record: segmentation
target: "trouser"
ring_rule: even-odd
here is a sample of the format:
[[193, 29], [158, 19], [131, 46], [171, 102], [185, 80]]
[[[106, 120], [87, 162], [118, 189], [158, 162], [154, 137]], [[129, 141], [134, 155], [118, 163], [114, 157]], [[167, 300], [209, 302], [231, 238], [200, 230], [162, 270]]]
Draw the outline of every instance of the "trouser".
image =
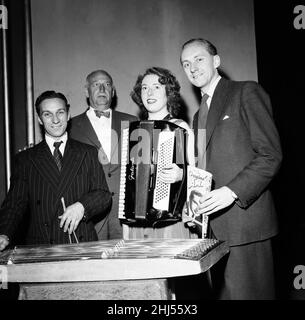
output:
[[227, 300], [266, 300], [275, 299], [274, 275], [274, 271], [272, 249], [271, 238], [263, 241], [259, 241], [243, 245], [235, 246], [230, 246], [230, 253], [211, 268], [211, 274], [213, 290], [216, 299]]

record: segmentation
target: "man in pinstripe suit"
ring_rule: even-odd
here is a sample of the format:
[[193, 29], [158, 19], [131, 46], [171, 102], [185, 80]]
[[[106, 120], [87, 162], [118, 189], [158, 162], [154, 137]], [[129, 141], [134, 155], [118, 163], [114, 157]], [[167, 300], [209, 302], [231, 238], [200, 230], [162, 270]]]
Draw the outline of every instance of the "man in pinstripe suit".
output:
[[38, 97], [35, 104], [40, 123], [43, 127], [45, 132], [45, 139], [34, 147], [17, 154], [9, 192], [0, 210], [0, 250], [4, 249], [14, 238], [18, 227], [27, 208], [31, 211], [26, 236], [26, 244], [60, 244], [69, 242], [69, 235], [74, 233], [79, 241], [93, 241], [98, 239], [91, 218], [106, 211], [111, 204], [111, 197], [102, 167], [98, 160], [96, 148], [69, 138], [66, 131], [67, 126], [70, 116], [68, 102], [63, 94], [52, 91], [46, 91]]

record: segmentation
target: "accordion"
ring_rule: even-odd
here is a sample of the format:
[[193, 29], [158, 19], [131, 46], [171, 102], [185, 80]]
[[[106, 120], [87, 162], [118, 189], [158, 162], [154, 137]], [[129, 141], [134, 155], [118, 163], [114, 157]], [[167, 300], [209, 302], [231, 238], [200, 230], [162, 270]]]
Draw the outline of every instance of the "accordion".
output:
[[[187, 165], [186, 148], [187, 131], [171, 122], [161, 120], [159, 121], [152, 121], [148, 120], [131, 122], [129, 128], [124, 129], [122, 133], [121, 172], [119, 202], [119, 219], [123, 219], [125, 223], [157, 227], [173, 223], [180, 220], [183, 207], [186, 200], [186, 169]], [[162, 170], [172, 163], [176, 164], [183, 169], [183, 180], [170, 184], [165, 183], [160, 180], [159, 176]]]

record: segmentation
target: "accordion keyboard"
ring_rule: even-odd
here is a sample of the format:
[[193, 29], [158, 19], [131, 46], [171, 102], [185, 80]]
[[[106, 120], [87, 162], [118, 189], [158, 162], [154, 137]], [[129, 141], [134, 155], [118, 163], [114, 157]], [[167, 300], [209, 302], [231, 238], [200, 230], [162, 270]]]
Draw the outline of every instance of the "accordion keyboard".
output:
[[122, 135], [122, 139], [121, 160], [121, 169], [120, 180], [119, 201], [119, 210], [118, 215], [119, 219], [124, 219], [125, 217], [125, 205], [126, 185], [126, 172], [128, 157], [128, 150], [129, 132], [129, 128], [125, 128], [123, 131]]
[[175, 134], [174, 132], [161, 132], [159, 136], [158, 147], [158, 158], [157, 165], [156, 184], [153, 201], [153, 208], [161, 210], [168, 210], [170, 193], [170, 184], [160, 181], [159, 176], [163, 169], [167, 167], [172, 164], [173, 158], [173, 154]]

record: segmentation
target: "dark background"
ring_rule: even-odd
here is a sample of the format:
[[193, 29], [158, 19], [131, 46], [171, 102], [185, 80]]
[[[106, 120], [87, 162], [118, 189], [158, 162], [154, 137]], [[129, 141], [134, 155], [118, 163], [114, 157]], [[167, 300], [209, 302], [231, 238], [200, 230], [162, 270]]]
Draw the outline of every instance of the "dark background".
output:
[[297, 1], [287, 1], [276, 3], [270, 6], [266, 6], [266, 1], [255, 0], [255, 18], [257, 47], [258, 77], [260, 83], [271, 96], [275, 119], [280, 134], [284, 158], [281, 169], [272, 186], [273, 193], [276, 203], [280, 224], [280, 234], [275, 240], [275, 263], [277, 275], [278, 297], [284, 299], [289, 298], [296, 299], [305, 296], [302, 290], [293, 290], [293, 280], [295, 276], [293, 270], [296, 265], [305, 265], [304, 255], [305, 235], [305, 219], [303, 203], [305, 196], [304, 191], [305, 173], [303, 156], [305, 119], [304, 104], [304, 95], [305, 51], [304, 47], [305, 29], [295, 30], [293, 23], [294, 19], [297, 15], [293, 13], [294, 7], [301, 4]]

